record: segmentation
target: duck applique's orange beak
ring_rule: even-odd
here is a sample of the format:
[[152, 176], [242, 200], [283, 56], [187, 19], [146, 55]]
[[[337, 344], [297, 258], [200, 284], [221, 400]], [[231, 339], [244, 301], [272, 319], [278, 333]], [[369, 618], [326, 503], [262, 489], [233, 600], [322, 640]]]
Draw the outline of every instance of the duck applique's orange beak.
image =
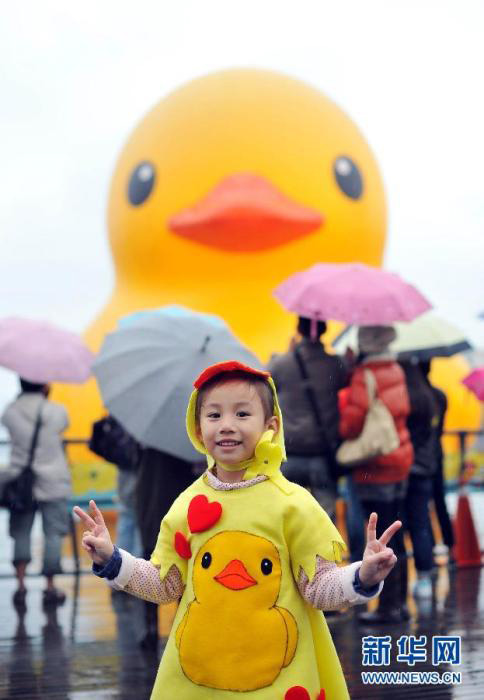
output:
[[257, 584], [257, 581], [251, 577], [244, 565], [240, 560], [234, 559], [228, 563], [226, 567], [216, 576], [214, 578], [217, 582], [226, 587], [233, 590], [242, 590]]
[[317, 211], [293, 201], [263, 177], [248, 173], [241, 173], [228, 176], [211, 190], [206, 197], [192, 207], [179, 212], [168, 221], [168, 228], [177, 235], [226, 251], [235, 252], [250, 252], [270, 249], [304, 236], [318, 229], [324, 222], [323, 216]]

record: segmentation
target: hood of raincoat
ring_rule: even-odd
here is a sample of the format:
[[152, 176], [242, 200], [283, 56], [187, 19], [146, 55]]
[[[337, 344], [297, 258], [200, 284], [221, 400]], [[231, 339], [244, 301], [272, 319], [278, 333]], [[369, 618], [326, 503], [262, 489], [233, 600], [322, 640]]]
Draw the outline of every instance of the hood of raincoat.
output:
[[209, 468], [213, 467], [215, 462], [197, 435], [196, 410], [196, 405], [198, 393], [202, 386], [210, 379], [219, 374], [234, 371], [238, 371], [263, 377], [270, 387], [274, 398], [274, 414], [279, 420], [279, 429], [277, 433], [272, 430], [268, 430], [263, 433], [255, 449], [254, 456], [244, 462], [234, 465], [219, 464], [230, 471], [246, 470], [243, 479], [247, 480], [259, 475], [264, 475], [271, 479], [286, 492], [289, 483], [282, 474], [280, 470], [281, 463], [286, 460], [284, 437], [283, 422], [276, 389], [270, 373], [255, 369], [235, 361], [230, 361], [213, 365], [204, 370], [194, 383], [194, 388], [189, 401], [186, 418], [186, 427], [189, 438], [196, 450], [206, 456]]

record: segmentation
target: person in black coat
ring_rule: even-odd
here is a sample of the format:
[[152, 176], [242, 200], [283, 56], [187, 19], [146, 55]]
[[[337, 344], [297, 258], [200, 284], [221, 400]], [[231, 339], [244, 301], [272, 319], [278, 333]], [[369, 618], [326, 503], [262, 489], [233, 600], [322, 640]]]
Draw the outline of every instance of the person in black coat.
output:
[[433, 393], [438, 409], [438, 421], [433, 431], [433, 435], [435, 443], [435, 468], [432, 479], [432, 491], [435, 508], [441, 531], [444, 544], [445, 544], [450, 552], [454, 545], [454, 538], [453, 529], [446, 503], [445, 498], [444, 459], [444, 454], [441, 442], [444, 428], [444, 422], [448, 404], [446, 394], [438, 388], [430, 384], [429, 377], [431, 366], [431, 361], [421, 363], [421, 368], [428, 381]]
[[[136, 506], [138, 523], [141, 539], [144, 559], [149, 560], [156, 544], [161, 522], [175, 500], [193, 481], [195, 477], [194, 468], [192, 463], [153, 448], [143, 448], [138, 471], [136, 494]], [[141, 645], [147, 649], [155, 649], [158, 643], [158, 605], [146, 601], [145, 605], [147, 633]]]
[[442, 430], [443, 416], [440, 392], [431, 385], [428, 376], [431, 363], [406, 362], [401, 363], [405, 373], [411, 406], [411, 413], [408, 418], [407, 423], [414, 449], [414, 462], [410, 471], [407, 494], [405, 501], [405, 525], [409, 532], [412, 541], [415, 565], [417, 572], [417, 580], [413, 588], [413, 595], [418, 598], [430, 598], [432, 594], [431, 572], [434, 566], [433, 555], [434, 539], [430, 520], [429, 505], [433, 497], [434, 481], [442, 455], [440, 444], [440, 435]]
[[301, 340], [292, 343], [289, 351], [273, 358], [268, 366], [278, 392], [279, 401], [284, 417], [284, 430], [288, 462], [283, 467], [283, 472], [288, 479], [308, 488], [324, 509], [334, 520], [338, 470], [335, 458], [335, 453], [341, 441], [339, 430], [338, 391], [348, 384], [348, 372], [341, 357], [327, 353], [320, 339], [326, 330], [326, 323], [299, 316], [297, 330]]

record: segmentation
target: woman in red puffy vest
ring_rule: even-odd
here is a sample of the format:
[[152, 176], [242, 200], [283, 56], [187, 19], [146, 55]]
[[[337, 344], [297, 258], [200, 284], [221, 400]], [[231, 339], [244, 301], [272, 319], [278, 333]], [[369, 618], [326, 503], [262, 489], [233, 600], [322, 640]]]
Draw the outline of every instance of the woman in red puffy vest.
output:
[[[365, 370], [370, 370], [375, 378], [377, 395], [385, 405], [393, 417], [400, 440], [400, 445], [392, 453], [374, 458], [351, 472], [357, 495], [367, 519], [372, 511], [378, 512], [378, 537], [394, 520], [403, 517], [403, 503], [406, 492], [408, 474], [413, 461], [413, 450], [406, 424], [406, 419], [410, 412], [410, 403], [403, 371], [387, 348], [397, 334], [392, 326], [362, 326], [358, 333], [359, 356], [341, 412], [340, 423], [340, 434], [343, 439], [354, 439], [361, 433], [369, 406], [369, 399], [365, 379]], [[378, 624], [382, 622], [397, 623], [408, 617], [405, 601], [407, 592], [407, 563], [402, 530], [394, 536], [394, 549], [399, 561], [392, 572], [387, 578], [379, 602], [378, 610], [373, 613], [363, 612], [359, 617], [362, 622]]]

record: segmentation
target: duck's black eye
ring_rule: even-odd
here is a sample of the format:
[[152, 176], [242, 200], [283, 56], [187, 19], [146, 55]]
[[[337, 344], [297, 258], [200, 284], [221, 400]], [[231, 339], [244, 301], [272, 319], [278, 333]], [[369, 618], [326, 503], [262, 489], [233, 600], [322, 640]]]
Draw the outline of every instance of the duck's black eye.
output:
[[203, 556], [201, 562], [201, 564], [204, 569], [208, 569], [212, 561], [212, 557], [210, 553], [206, 552]]
[[338, 156], [334, 162], [333, 169], [335, 178], [340, 188], [344, 194], [353, 199], [359, 199], [363, 191], [363, 181], [362, 176], [358, 167], [348, 156]]
[[272, 571], [273, 565], [270, 559], [264, 558], [261, 563], [261, 570], [264, 575], [269, 575]]
[[152, 190], [155, 182], [155, 167], [150, 163], [145, 161], [138, 164], [133, 171], [130, 178], [128, 188], [128, 197], [131, 204], [137, 206], [145, 202]]

